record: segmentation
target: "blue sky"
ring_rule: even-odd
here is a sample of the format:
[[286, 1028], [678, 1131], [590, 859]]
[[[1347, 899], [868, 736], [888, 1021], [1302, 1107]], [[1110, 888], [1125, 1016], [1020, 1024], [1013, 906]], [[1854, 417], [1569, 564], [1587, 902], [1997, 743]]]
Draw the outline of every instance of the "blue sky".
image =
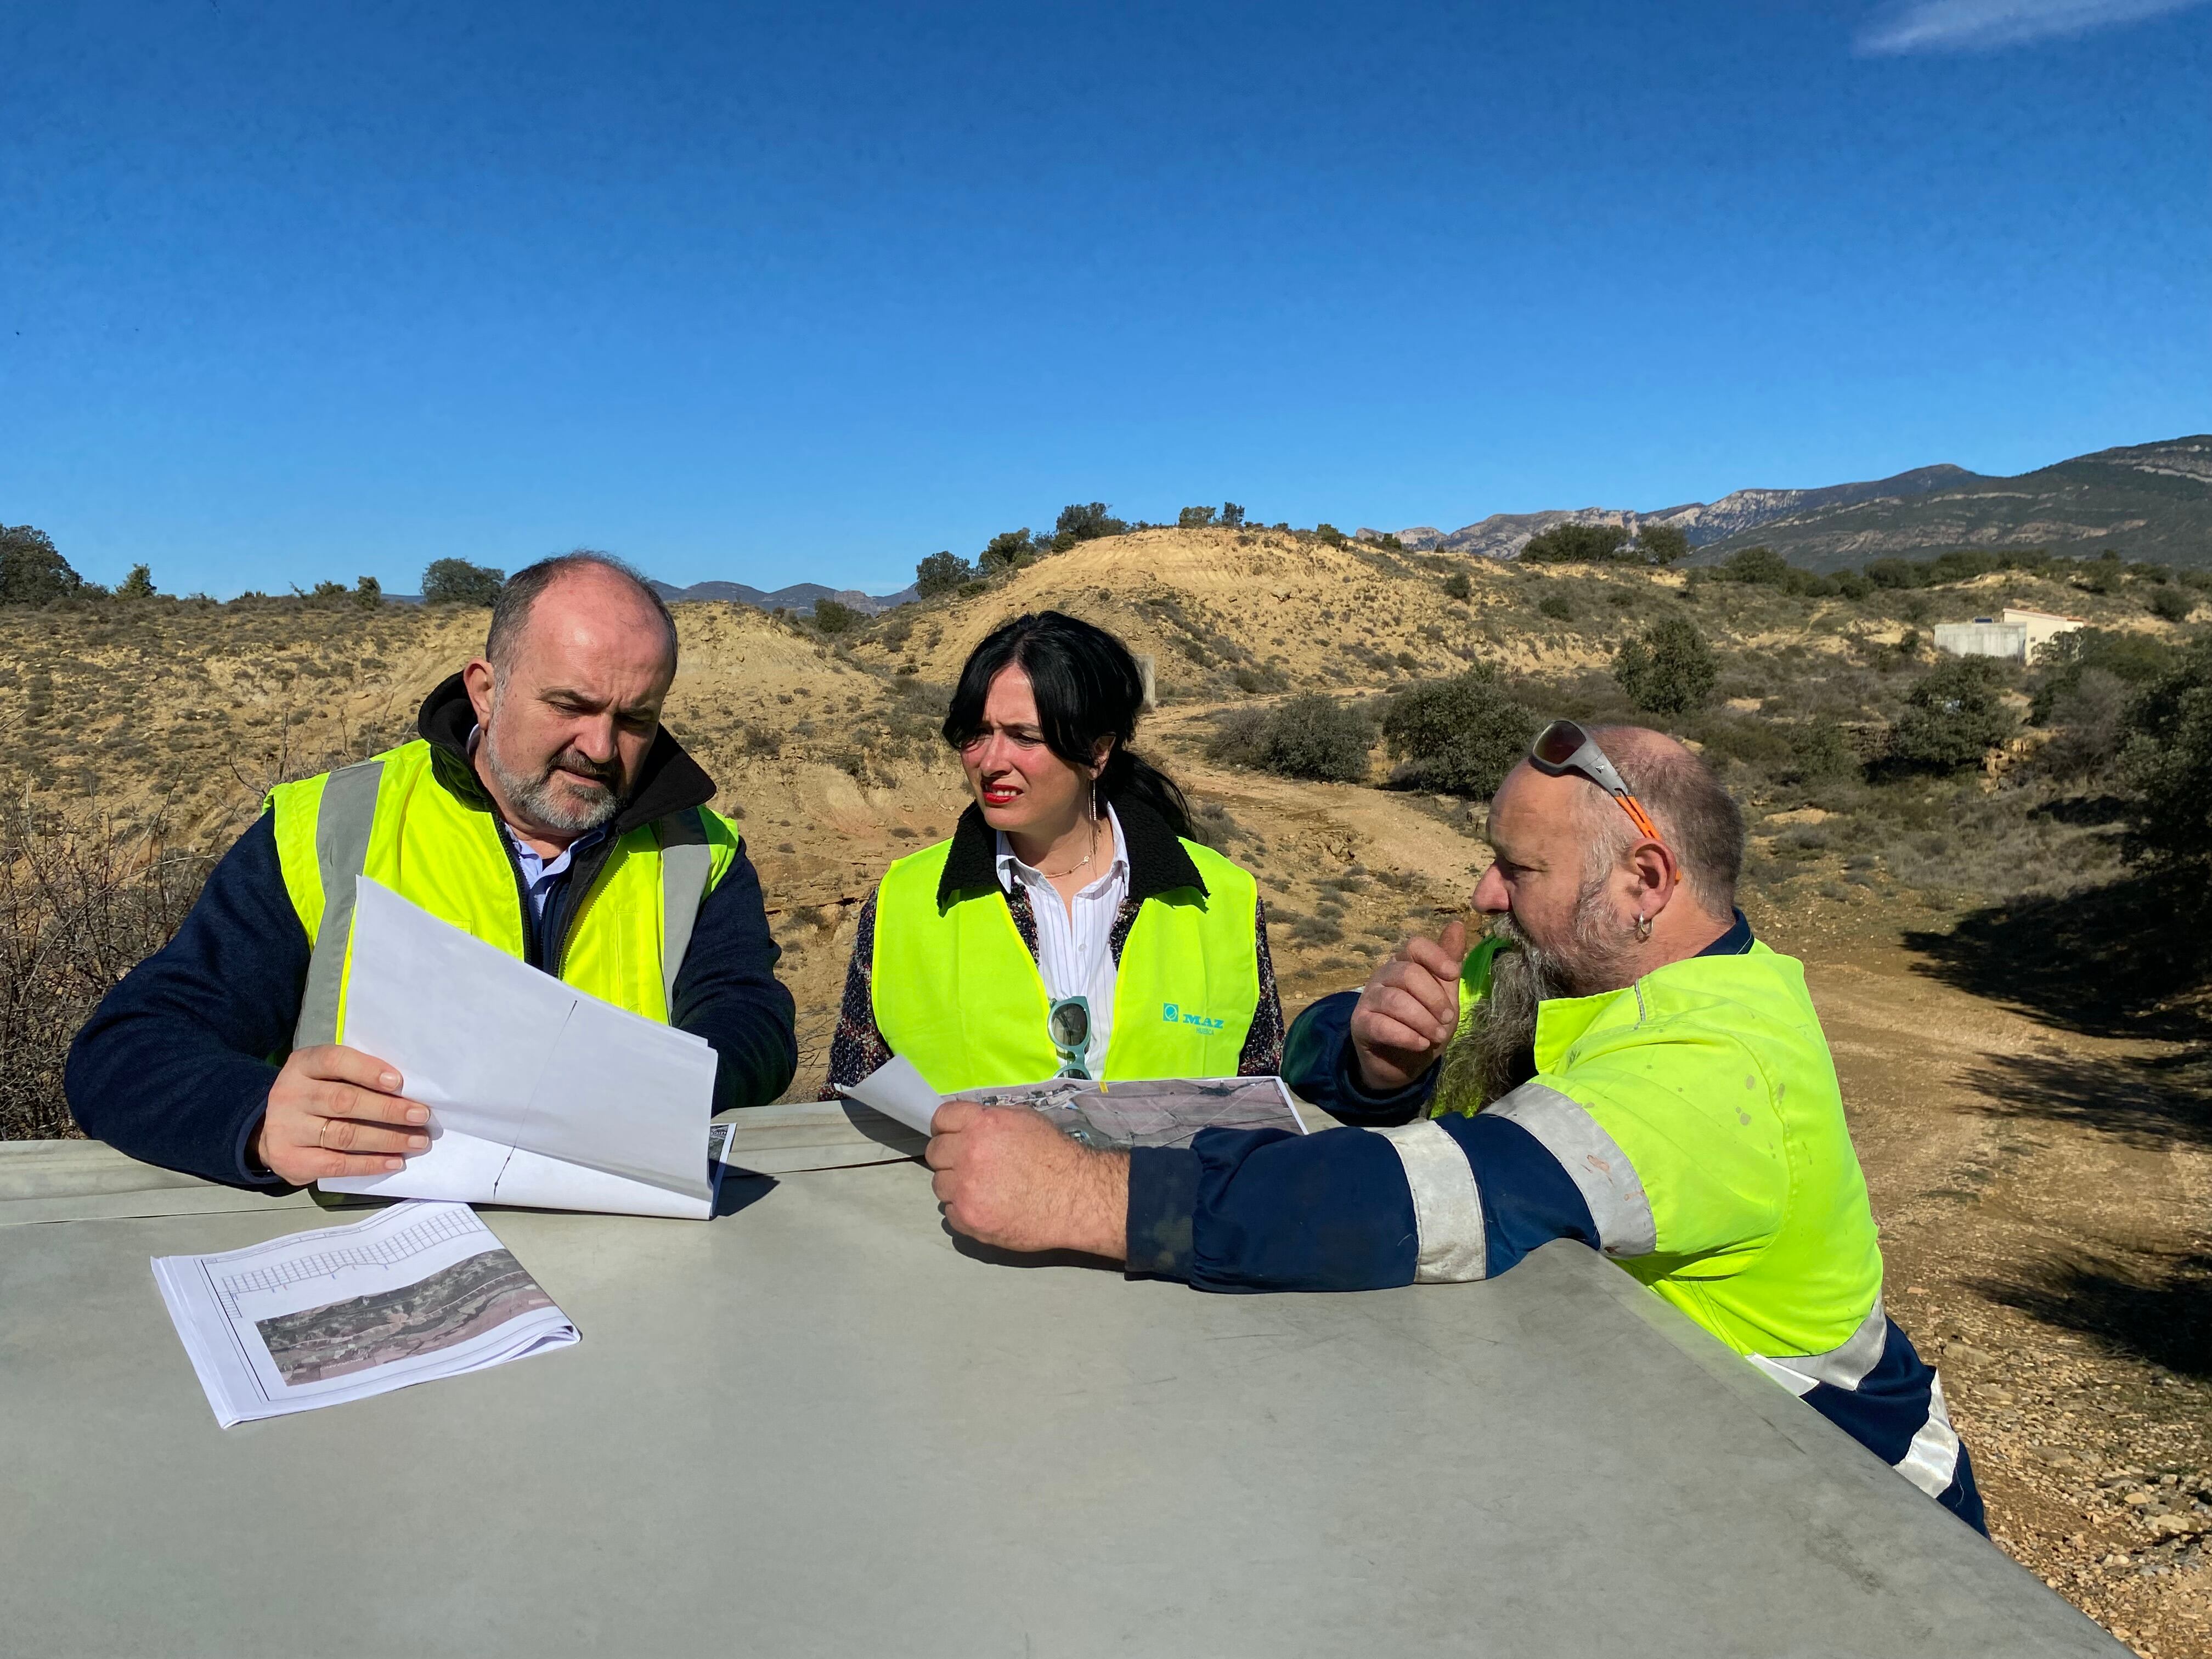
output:
[[2166, 0], [1911, 0], [1900, 3], [1219, 4], [748, 6], [84, 0], [0, 13], [0, 522], [40, 525], [88, 577], [111, 581], [144, 559], [164, 590], [230, 592], [368, 574], [410, 592], [429, 558], [454, 555], [507, 568], [580, 543], [614, 549], [664, 579], [900, 586], [917, 558], [1103, 498], [1133, 519], [1233, 498], [1269, 522], [1456, 526], [1490, 512], [1594, 504], [1656, 507], [1748, 485], [1823, 484], [1941, 460], [2012, 472], [2093, 448], [2212, 429], [2212, 6]]

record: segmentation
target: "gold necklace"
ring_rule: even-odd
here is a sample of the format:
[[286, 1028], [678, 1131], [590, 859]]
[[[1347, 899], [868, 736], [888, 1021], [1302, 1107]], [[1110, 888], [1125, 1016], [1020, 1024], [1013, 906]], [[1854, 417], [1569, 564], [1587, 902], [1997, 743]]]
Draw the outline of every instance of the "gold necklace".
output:
[[1045, 875], [1048, 880], [1054, 881], [1067, 878], [1091, 864], [1097, 850], [1097, 820], [1094, 817], [1091, 823], [1090, 849], [1082, 860], [1061, 872], [1046, 872], [1040, 867], [1039, 873]]

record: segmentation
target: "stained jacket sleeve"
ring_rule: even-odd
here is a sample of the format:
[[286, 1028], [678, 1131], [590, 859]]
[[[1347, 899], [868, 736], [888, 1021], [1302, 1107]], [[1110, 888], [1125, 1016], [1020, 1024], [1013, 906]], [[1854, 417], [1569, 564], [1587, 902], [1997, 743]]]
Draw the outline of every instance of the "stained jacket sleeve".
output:
[[284, 888], [270, 814], [264, 813], [219, 861], [175, 937], [111, 989], [72, 1044], [64, 1071], [64, 1093], [86, 1133], [146, 1162], [228, 1185], [287, 1191], [276, 1177], [248, 1170], [245, 1155], [297, 1021], [312, 949]]
[[1346, 990], [1325, 996], [1307, 1007], [1293, 1024], [1284, 1042], [1283, 1076], [1294, 1093], [1344, 1122], [1369, 1126], [1402, 1124], [1419, 1115], [1434, 1094], [1437, 1068], [1434, 1066], [1403, 1090], [1379, 1095], [1368, 1091], [1360, 1082], [1348, 1025], [1359, 994]]
[[757, 873], [741, 844], [723, 877], [701, 904], [685, 957], [675, 979], [672, 1024], [707, 1039], [718, 1055], [715, 1109], [772, 1103], [788, 1087], [796, 1068], [793, 1000], [774, 972], [781, 951], [770, 933]]
[[1356, 1290], [1497, 1276], [1538, 1246], [1559, 1237], [1597, 1246], [1598, 1231], [1577, 1184], [1535, 1138], [1510, 1119], [1454, 1114], [1377, 1132], [1353, 1127], [1301, 1137], [1282, 1131], [1206, 1130], [1188, 1149], [1138, 1149], [1132, 1153], [1127, 1218], [1130, 1270], [1216, 1291]]

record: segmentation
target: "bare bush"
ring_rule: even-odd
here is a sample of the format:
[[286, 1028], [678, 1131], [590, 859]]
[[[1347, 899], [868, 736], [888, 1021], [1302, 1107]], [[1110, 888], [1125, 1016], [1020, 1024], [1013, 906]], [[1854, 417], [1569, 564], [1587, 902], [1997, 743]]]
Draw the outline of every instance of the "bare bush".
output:
[[27, 810], [0, 829], [0, 1139], [73, 1136], [77, 1133], [63, 1094], [62, 1076], [69, 1045], [105, 993], [137, 963], [169, 941], [194, 902], [214, 861], [212, 855], [169, 846], [161, 820], [131, 829], [105, 814], [72, 822], [38, 820]]

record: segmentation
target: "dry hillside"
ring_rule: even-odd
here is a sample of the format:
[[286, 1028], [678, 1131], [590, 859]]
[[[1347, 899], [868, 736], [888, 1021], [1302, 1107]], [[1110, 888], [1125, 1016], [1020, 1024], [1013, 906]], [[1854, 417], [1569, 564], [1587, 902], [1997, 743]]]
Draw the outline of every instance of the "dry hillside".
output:
[[[1287, 1008], [1359, 981], [1402, 931], [1459, 906], [1484, 861], [1479, 803], [1386, 787], [1390, 760], [1378, 747], [1366, 782], [1304, 783], [1206, 758], [1222, 714], [1315, 690], [1378, 709], [1389, 691], [1490, 662], [1532, 709], [1600, 718], [1626, 712], [1605, 668], [1617, 646], [1665, 616], [1690, 615], [1723, 659], [1712, 705], [1686, 725], [1747, 804], [1754, 836], [1744, 901], [1764, 936], [1804, 957], [1834, 1043], [1885, 1237], [1897, 1312], [1944, 1369], [2006, 1548], [2151, 1652], [2201, 1654], [2207, 1601], [2208, 1350], [2203, 1334], [2212, 1153], [2196, 1025], [2165, 991], [2130, 992], [2127, 888], [2094, 803], [2014, 785], [2039, 734], [2029, 731], [1985, 772], [1907, 788], [1791, 769], [1790, 742], [1826, 724], [1860, 742], [1890, 724], [1931, 660], [1918, 641], [1930, 623], [2027, 603], [2149, 638], [2179, 637], [2126, 582], [2099, 591], [2019, 573], [1851, 602], [1627, 569], [1537, 569], [1247, 531], [1157, 531], [1090, 543], [974, 591], [897, 611], [842, 636], [727, 604], [679, 605], [684, 660], [667, 720], [714, 774], [759, 866], [802, 1022], [802, 1094], [817, 1087], [858, 904], [890, 858], [946, 832], [966, 798], [934, 726], [961, 659], [994, 623], [1050, 605], [1104, 623], [1155, 660], [1161, 705], [1138, 740], [1191, 790], [1209, 835], [1261, 875]], [[14, 938], [34, 908], [22, 872], [67, 846], [128, 865], [156, 826], [167, 848], [219, 850], [272, 782], [368, 752], [406, 733], [420, 696], [479, 646], [483, 614], [312, 601], [100, 601], [0, 613], [0, 713], [16, 738], [0, 765], [17, 817]], [[66, 1035], [21, 1023], [31, 956], [0, 938], [16, 1066], [33, 1073]], [[88, 970], [88, 996], [168, 914], [158, 904]], [[2029, 971], [2057, 950], [2079, 966], [2069, 976]]]

